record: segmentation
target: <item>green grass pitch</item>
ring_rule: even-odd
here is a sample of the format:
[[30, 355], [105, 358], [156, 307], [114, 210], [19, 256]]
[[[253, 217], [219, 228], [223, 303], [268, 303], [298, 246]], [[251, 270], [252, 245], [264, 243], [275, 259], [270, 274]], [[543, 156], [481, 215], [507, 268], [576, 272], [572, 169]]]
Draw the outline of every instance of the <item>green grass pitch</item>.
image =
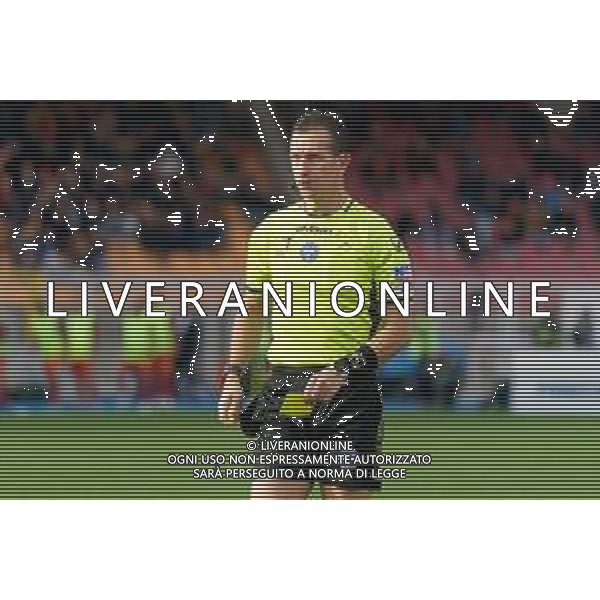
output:
[[[244, 452], [246, 439], [236, 432], [224, 427], [211, 415], [201, 412], [162, 411], [151, 413], [126, 413], [110, 415], [0, 415], [0, 499], [242, 499], [248, 496], [249, 482], [237, 480], [199, 480], [193, 478], [193, 466], [168, 466], [167, 455], [171, 453], [221, 453]], [[385, 416], [384, 452], [431, 453], [433, 460], [430, 466], [407, 466], [406, 480], [386, 481], [378, 498], [385, 499], [600, 498], [600, 417], [566, 415], [524, 416], [501, 413], [462, 415], [438, 413], [395, 414]]]

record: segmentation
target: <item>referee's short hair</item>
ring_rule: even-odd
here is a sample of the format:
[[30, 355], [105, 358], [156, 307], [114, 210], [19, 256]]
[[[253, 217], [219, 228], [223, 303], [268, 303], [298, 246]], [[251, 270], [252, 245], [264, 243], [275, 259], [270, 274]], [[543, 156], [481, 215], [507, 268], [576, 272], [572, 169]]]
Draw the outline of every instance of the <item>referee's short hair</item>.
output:
[[304, 131], [319, 129], [325, 130], [329, 132], [333, 141], [335, 149], [337, 153], [348, 152], [352, 149], [345, 125], [339, 116], [333, 113], [313, 110], [306, 113], [295, 122], [292, 130], [292, 134]]

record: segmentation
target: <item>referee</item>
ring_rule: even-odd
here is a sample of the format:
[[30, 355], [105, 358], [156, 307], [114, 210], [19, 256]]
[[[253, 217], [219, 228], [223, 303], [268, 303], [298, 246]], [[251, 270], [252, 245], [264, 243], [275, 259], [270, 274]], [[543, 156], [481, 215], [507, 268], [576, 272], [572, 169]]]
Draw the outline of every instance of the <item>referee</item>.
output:
[[[260, 441], [340, 440], [350, 444], [354, 453], [371, 453], [379, 451], [383, 403], [376, 379], [377, 365], [407, 342], [407, 319], [392, 305], [383, 321], [379, 323], [379, 283], [386, 280], [395, 290], [410, 274], [410, 261], [403, 246], [386, 219], [354, 199], [346, 191], [345, 176], [351, 160], [345, 128], [336, 115], [314, 111], [303, 116], [294, 125], [289, 148], [292, 171], [300, 200], [269, 215], [254, 231], [248, 244], [245, 282], [248, 317], [237, 317], [233, 327], [231, 345], [219, 407], [219, 417], [224, 423], [241, 425], [244, 432]], [[297, 477], [256, 481], [252, 483], [251, 498], [307, 499], [313, 485], [320, 482], [323, 499], [366, 499], [382, 486], [378, 478], [348, 477], [329, 479], [308, 478], [303, 474]], [[260, 393], [249, 394], [246, 382], [249, 364], [255, 362], [266, 325], [268, 329], [267, 374]], [[269, 318], [262, 317], [262, 285], [269, 282], [281, 298], [286, 298], [286, 282], [292, 282], [294, 312], [288, 317], [275, 305]], [[336, 297], [341, 315], [332, 308], [331, 291], [339, 282], [356, 282], [364, 292], [365, 306], [356, 312], [361, 300], [359, 291], [345, 285]]]

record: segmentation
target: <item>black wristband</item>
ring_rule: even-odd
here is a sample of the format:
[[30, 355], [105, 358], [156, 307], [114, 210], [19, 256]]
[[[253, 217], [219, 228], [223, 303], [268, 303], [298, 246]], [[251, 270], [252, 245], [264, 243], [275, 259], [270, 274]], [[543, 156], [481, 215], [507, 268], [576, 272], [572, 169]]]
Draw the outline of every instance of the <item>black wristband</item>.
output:
[[351, 355], [338, 360], [334, 362], [333, 367], [338, 373], [347, 375], [358, 370], [369, 370], [373, 371], [377, 370], [379, 361], [377, 354], [371, 346], [366, 344], [359, 347], [357, 351]]

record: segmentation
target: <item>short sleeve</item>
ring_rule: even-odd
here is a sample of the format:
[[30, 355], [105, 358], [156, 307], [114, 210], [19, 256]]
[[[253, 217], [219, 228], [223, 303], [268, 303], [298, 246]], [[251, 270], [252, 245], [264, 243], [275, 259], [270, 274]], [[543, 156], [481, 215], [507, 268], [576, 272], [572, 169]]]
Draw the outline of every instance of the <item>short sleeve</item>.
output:
[[262, 284], [271, 280], [269, 253], [269, 240], [263, 223], [262, 225], [257, 228], [252, 233], [247, 246], [246, 266], [244, 282], [244, 288], [250, 292], [262, 293]]
[[410, 258], [401, 240], [388, 222], [383, 219], [373, 227], [371, 238], [372, 252], [371, 256], [372, 278], [377, 283], [386, 281], [394, 288], [401, 286], [403, 282], [412, 277], [412, 268]]

